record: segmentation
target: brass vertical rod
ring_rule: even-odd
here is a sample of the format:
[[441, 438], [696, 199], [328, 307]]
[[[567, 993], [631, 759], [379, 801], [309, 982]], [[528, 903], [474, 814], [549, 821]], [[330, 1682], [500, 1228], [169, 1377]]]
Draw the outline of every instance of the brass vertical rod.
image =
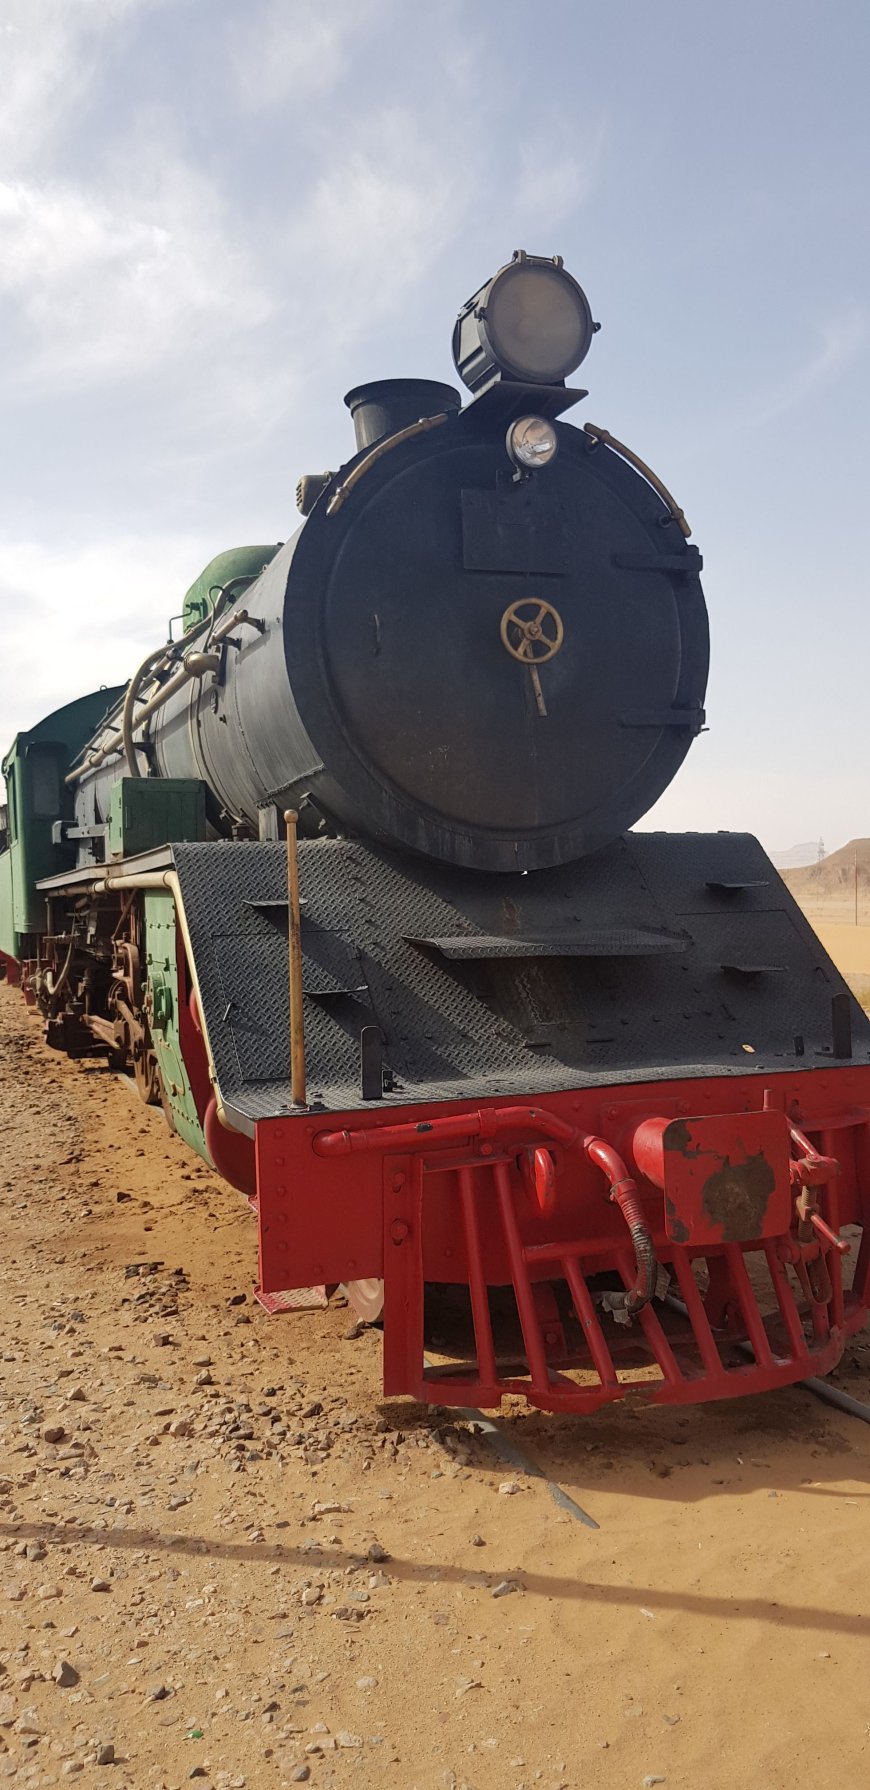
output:
[[306, 1107], [306, 1087], [300, 899], [298, 867], [297, 811], [287, 810], [284, 814], [287, 854], [289, 1014], [290, 1044], [290, 1080], [292, 1105], [299, 1107]]

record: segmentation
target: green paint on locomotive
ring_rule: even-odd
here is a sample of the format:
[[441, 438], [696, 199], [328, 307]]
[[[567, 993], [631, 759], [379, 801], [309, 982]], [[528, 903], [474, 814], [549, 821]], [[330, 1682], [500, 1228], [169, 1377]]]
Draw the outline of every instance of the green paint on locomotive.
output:
[[274, 557], [283, 543], [273, 543], [268, 545], [243, 546], [223, 552], [210, 562], [188, 590], [184, 599], [182, 615], [184, 632], [197, 625], [215, 608], [223, 593], [232, 601], [237, 600]]
[[127, 858], [171, 842], [202, 841], [206, 838], [206, 784], [194, 779], [142, 778], [125, 777], [118, 780], [111, 792], [108, 821], [107, 854], [110, 859]]
[[147, 890], [144, 894], [145, 938], [145, 1004], [153, 1046], [159, 1066], [165, 1111], [174, 1129], [207, 1163], [211, 1164], [182, 1053], [179, 1031], [179, 994], [177, 964], [177, 934], [175, 904], [171, 892]]
[[13, 852], [5, 848], [0, 854], [0, 953], [17, 960], [18, 954], [18, 937], [12, 924], [13, 898]]
[[1, 763], [7, 791], [7, 847], [0, 855], [0, 951], [18, 960], [31, 954], [36, 936], [46, 929], [45, 899], [35, 888], [39, 880], [75, 867], [75, 845], [53, 843], [52, 830], [56, 821], [74, 821], [74, 798], [72, 788], [63, 782], [70, 763], [95, 732], [110, 706], [124, 693], [122, 687], [99, 689], [49, 714], [28, 731], [19, 734]]

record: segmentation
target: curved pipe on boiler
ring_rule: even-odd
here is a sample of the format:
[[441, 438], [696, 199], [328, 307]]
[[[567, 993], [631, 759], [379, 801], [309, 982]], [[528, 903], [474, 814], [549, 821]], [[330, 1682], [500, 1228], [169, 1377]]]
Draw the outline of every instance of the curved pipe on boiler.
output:
[[[123, 728], [110, 737], [97, 753], [68, 773], [64, 780], [67, 785], [82, 781], [87, 775], [115, 753], [124, 750], [126, 756], [128, 739], [132, 758], [134, 760], [133, 734], [180, 689], [193, 679], [202, 677], [216, 668], [210, 653], [189, 653], [180, 667], [145, 704], [134, 720], [132, 712], [142, 679], [150, 663], [171, 651], [165, 644], [157, 654], [150, 655], [132, 679], [125, 695], [123, 715], [127, 717], [127, 733]], [[214, 628], [209, 641], [210, 645], [218, 644], [237, 626], [249, 624], [261, 631], [263, 624], [243, 609], [235, 612]], [[208, 624], [204, 622], [186, 636], [179, 646], [185, 645]], [[140, 776], [139, 769], [134, 769], [130, 774]]]
[[[167, 655], [168, 648], [164, 645], [146, 656], [129, 681], [124, 697], [121, 722], [121, 732], [123, 749], [128, 773], [131, 777], [139, 778], [141, 774], [136, 754], [137, 750], [134, 740], [134, 710], [141, 686], [148, 672]], [[140, 749], [144, 749], [144, 743]]]

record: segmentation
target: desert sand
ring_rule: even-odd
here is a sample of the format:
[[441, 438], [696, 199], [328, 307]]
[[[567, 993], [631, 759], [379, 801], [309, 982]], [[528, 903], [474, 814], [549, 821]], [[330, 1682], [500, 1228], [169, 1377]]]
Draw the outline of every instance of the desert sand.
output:
[[870, 839], [855, 839], [817, 865], [801, 870], [783, 872], [783, 878], [836, 965], [865, 1006], [870, 1006]]
[[856, 926], [845, 921], [831, 922], [809, 915], [810, 921], [829, 954], [845, 976], [870, 977], [870, 924]]

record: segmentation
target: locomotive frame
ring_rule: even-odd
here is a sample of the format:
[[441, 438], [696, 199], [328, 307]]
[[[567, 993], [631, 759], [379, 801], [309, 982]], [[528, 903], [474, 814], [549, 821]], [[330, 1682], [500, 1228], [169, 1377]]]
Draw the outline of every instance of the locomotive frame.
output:
[[[645, 948], [648, 939], [584, 934], [574, 946], [608, 954], [577, 959], [583, 977], [604, 967], [612, 988], [595, 1022], [602, 1053], [604, 1010], [613, 1026], [635, 981], [644, 1002], [655, 984], [660, 1012], [632, 1018], [634, 1068], [615, 1081], [605, 1072], [555, 1079], [544, 1051], [493, 1095], [490, 1063], [476, 1084], [433, 1099], [424, 1049], [416, 1084], [405, 1059], [399, 1086], [387, 1087], [383, 1054], [361, 1030], [357, 1063], [348, 1050], [342, 1086], [323, 1087], [317, 1030], [340, 999], [343, 935], [322, 925], [323, 907], [351, 868], [364, 893], [408, 867], [354, 841], [302, 842], [299, 857], [305, 1002], [310, 1043], [308, 1105], [290, 1106], [286, 952], [274, 952], [276, 912], [285, 931], [284, 853], [281, 845], [191, 843], [52, 879], [46, 887], [53, 927], [43, 948], [59, 954], [73, 910], [90, 914], [94, 939], [112, 940], [115, 1018], [81, 1017], [62, 1041], [71, 1052], [105, 1048], [133, 1062], [143, 1098], [159, 1093], [171, 1125], [252, 1204], [258, 1224], [259, 1296], [270, 1311], [294, 1304], [293, 1288], [383, 1285], [384, 1391], [442, 1404], [493, 1406], [514, 1395], [546, 1410], [588, 1412], [620, 1398], [683, 1404], [765, 1390], [831, 1370], [870, 1309], [870, 1232], [864, 1227], [870, 1160], [870, 1075], [865, 1028], [855, 1027], [850, 996], [755, 841], [732, 835], [688, 836], [678, 843], [703, 882], [689, 885], [674, 860], [673, 835], [626, 841], [620, 856], [639, 854], [648, 886], [660, 867], [733, 938], [736, 910], [744, 942], [776, 925], [788, 962], [701, 965], [693, 948], [624, 957], [621, 994], [612, 982], [614, 951]], [[643, 1065], [653, 1034], [678, 1020], [670, 993], [685, 1003], [690, 986], [700, 1004], [727, 990], [730, 1037], [718, 1073], [665, 1074], [660, 1062]], [[432, 1366], [424, 1358], [424, 1301], [430, 1286], [459, 1290], [470, 1315], [466, 1356]], [[461, 962], [528, 972], [527, 943], [514, 932], [503, 958], [492, 935], [471, 931], [461, 878], [451, 878], [455, 936], [440, 940]], [[814, 1030], [771, 1052], [771, 992], [786, 972], [783, 1009], [801, 1003]], [[456, 985], [449, 976], [434, 999], [429, 949], [420, 943], [429, 1022], [450, 1036]], [[232, 1058], [267, 1035], [272, 1046], [256, 1060], [272, 1081], [233, 1075]], [[266, 998], [251, 976], [265, 940], [275, 968]], [[829, 1035], [807, 1068], [806, 1047], [826, 1011]], [[132, 961], [142, 966], [133, 990], [118, 971]], [[687, 916], [671, 914], [669, 945]], [[405, 921], [419, 925], [419, 906], [409, 905]], [[39, 972], [23, 965], [26, 987]], [[729, 864], [728, 886], [714, 873]]]
[[[74, 1056], [100, 1054], [134, 1073], [139, 1094], [253, 1206], [259, 1229], [259, 1296], [270, 1311], [294, 1304], [294, 1289], [343, 1285], [366, 1317], [384, 1310], [384, 1392], [455, 1406], [519, 1397], [544, 1410], [586, 1413], [622, 1398], [681, 1404], [760, 1391], [831, 1370], [870, 1311], [870, 1024], [756, 841], [743, 834], [622, 834], [669, 781], [703, 722], [707, 623], [685, 517], [655, 476], [605, 431], [555, 421], [584, 394], [494, 372], [471, 339], [488, 287], [464, 310], [458, 365], [474, 364], [476, 398], [460, 413], [450, 388], [389, 380], [350, 393], [358, 451], [346, 468], [301, 481], [306, 523], [288, 546], [238, 548], [212, 562], [186, 596], [183, 637], [150, 653], [127, 687], [79, 699], [18, 738], [6, 759], [8, 843], [0, 853], [0, 963], [43, 1016], [48, 1042]], [[487, 669], [485, 725], [444, 690], [439, 588]], [[434, 658], [415, 666], [401, 578], [378, 583], [393, 530], [423, 580], [415, 598]], [[459, 1313], [459, 1343], [435, 1364], [425, 1359], [427, 1289]], [[532, 447], [562, 469], [526, 472], [514, 430], [533, 422]], [[280, 810], [298, 802], [304, 837], [281, 844]], [[408, 763], [383, 773], [393, 731]], [[525, 752], [535, 771], [521, 790], [509, 783]]]

